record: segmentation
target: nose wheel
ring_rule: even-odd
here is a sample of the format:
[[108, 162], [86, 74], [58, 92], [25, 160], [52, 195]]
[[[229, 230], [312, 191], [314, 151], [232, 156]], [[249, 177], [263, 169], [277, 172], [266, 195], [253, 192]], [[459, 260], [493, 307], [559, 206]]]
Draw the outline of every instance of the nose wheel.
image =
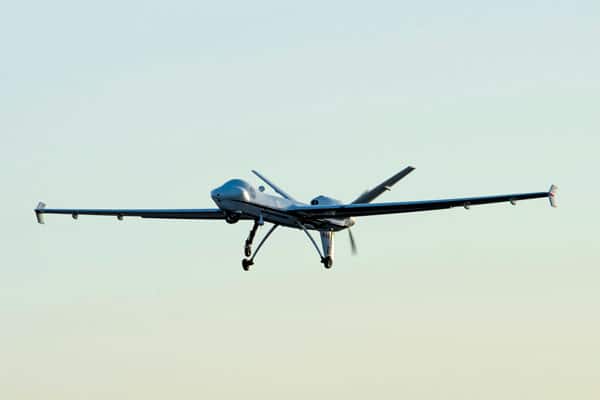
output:
[[248, 271], [251, 265], [255, 264], [254, 263], [251, 259], [244, 258], [243, 260], [242, 258], [242, 266], [244, 271]]
[[254, 259], [257, 255], [262, 246], [268, 238], [272, 233], [279, 225], [275, 224], [271, 228], [267, 233], [262, 239], [255, 250], [254, 254], [252, 254], [252, 243], [257, 230], [260, 225], [262, 225], [262, 220], [257, 220], [254, 224], [252, 229], [248, 237], [245, 242], [244, 253], [247, 258], [242, 259], [242, 267], [244, 271], [248, 271], [254, 263]]

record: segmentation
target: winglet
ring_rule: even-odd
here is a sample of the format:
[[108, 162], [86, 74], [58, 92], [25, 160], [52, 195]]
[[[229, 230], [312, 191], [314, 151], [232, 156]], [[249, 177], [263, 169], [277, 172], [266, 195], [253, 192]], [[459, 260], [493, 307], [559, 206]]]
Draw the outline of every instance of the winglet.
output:
[[37, 206], [35, 210], [34, 209], [36, 216], [37, 222], [40, 224], [44, 224], [43, 211], [45, 209], [46, 205], [45, 203], [40, 201]]
[[558, 187], [553, 184], [550, 188], [548, 194], [549, 201], [551, 206], [555, 208], [557, 207], [556, 194]]

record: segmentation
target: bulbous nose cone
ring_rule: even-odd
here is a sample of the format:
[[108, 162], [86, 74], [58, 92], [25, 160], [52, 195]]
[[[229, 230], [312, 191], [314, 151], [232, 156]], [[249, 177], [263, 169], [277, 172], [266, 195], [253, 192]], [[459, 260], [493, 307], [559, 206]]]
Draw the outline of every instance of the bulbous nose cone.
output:
[[250, 196], [246, 187], [247, 185], [246, 183], [240, 180], [232, 180], [227, 182], [223, 185], [211, 191], [211, 196], [216, 203], [218, 204], [224, 201], [249, 201]]

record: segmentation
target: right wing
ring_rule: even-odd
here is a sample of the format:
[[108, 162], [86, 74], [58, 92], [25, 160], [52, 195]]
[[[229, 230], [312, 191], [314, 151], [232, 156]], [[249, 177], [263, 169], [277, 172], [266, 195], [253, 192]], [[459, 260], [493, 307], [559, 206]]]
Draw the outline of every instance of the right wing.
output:
[[[226, 215], [221, 209], [53, 209], [47, 208], [43, 202], [40, 202], [35, 210], [34, 209], [38, 223], [44, 223], [43, 214], [65, 214], [70, 215], [75, 219], [80, 215], [115, 216], [120, 220], [124, 217], [156, 218], [161, 219], [195, 219], [222, 220], [226, 219]], [[240, 219], [250, 219], [252, 218], [240, 215]]]
[[292, 207], [287, 211], [295, 216], [309, 218], [340, 218], [414, 212], [446, 209], [456, 207], [461, 207], [468, 208], [472, 206], [486, 204], [505, 202], [509, 202], [514, 205], [517, 201], [540, 198], [549, 198], [551, 206], [556, 207], [556, 201], [555, 196], [557, 188], [553, 184], [548, 192], [538, 192], [462, 198], [403, 202], [376, 203], [364, 204], [352, 204], [313, 206], [298, 206]]

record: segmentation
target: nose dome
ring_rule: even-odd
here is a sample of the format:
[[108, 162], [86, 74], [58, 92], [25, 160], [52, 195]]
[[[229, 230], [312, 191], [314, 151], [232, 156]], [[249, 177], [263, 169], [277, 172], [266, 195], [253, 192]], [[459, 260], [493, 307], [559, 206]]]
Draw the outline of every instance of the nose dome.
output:
[[245, 186], [238, 184], [237, 180], [232, 180], [217, 188], [211, 191], [211, 196], [214, 200], [218, 201], [229, 200], [248, 201], [250, 196]]

